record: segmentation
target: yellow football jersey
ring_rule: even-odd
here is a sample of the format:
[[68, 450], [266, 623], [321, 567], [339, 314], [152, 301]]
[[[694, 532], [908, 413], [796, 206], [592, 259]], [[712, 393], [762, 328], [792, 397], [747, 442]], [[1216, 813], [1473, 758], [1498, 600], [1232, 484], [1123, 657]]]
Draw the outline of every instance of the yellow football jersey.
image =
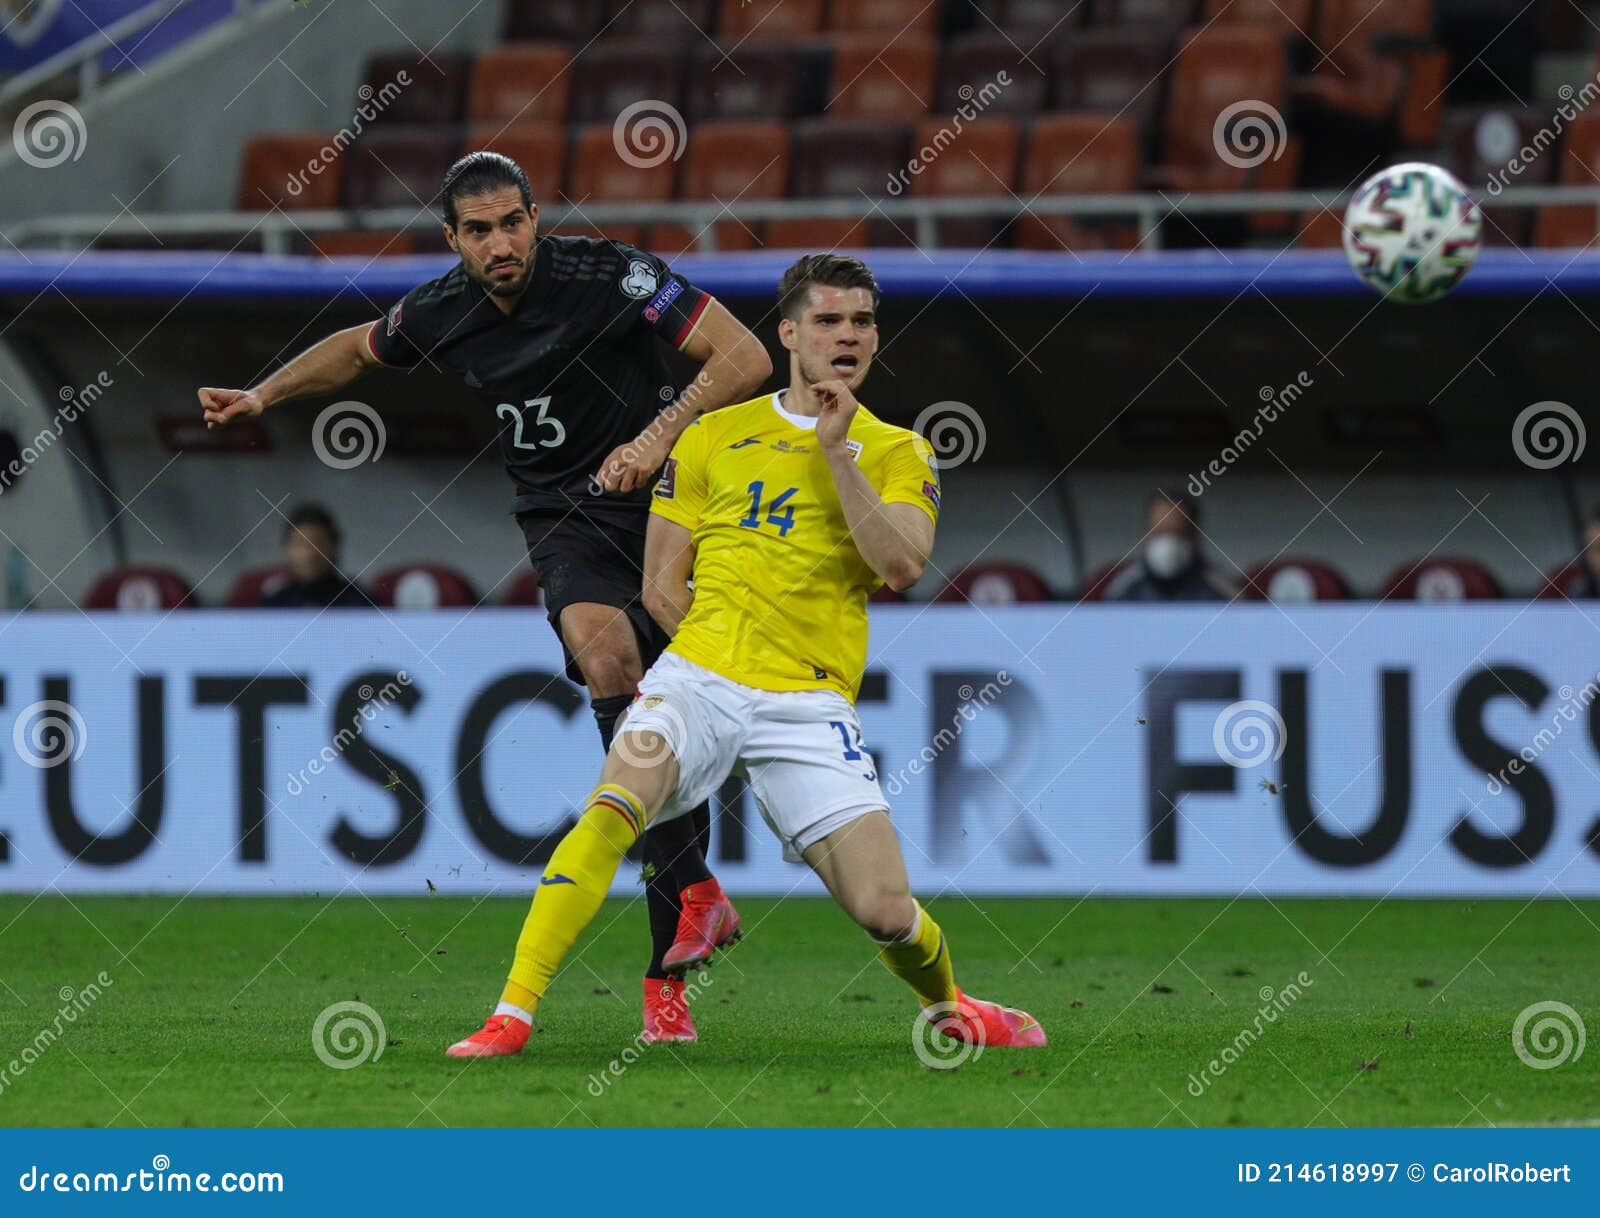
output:
[[[854, 701], [863, 676], [867, 641], [867, 597], [883, 583], [854, 546], [827, 460], [815, 439], [816, 420], [785, 411], [781, 392], [710, 412], [688, 427], [677, 442], [655, 489], [651, 511], [692, 531], [696, 545], [693, 604], [668, 649], [724, 677], [760, 689], [778, 691], [832, 688]], [[931, 448], [915, 432], [880, 421], [861, 406], [852, 420], [847, 443], [859, 467], [886, 503], [914, 503], [937, 522], [941, 490]]]

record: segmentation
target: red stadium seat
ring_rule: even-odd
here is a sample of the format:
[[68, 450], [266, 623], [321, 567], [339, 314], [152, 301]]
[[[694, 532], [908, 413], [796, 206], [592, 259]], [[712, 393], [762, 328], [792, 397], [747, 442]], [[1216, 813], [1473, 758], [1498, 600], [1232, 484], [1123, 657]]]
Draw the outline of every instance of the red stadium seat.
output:
[[912, 120], [926, 113], [933, 102], [937, 72], [937, 42], [931, 34], [905, 33], [897, 35], [889, 42], [880, 34], [842, 36], [836, 40], [826, 110], [828, 115], [836, 119]]
[[1026, 48], [1034, 46], [1041, 37], [1061, 37], [1081, 25], [1083, 4], [1064, 4], [1059, 0], [985, 0], [981, 7], [987, 18], [980, 16], [974, 23], [977, 29], [998, 28], [1012, 34]]
[[1543, 582], [1534, 599], [1542, 600], [1561, 599], [1579, 596], [1581, 589], [1581, 582], [1584, 566], [1581, 557], [1571, 560], [1550, 572]]
[[330, 210], [338, 208], [343, 168], [343, 157], [324, 153], [337, 151], [330, 134], [304, 132], [261, 135], [251, 138], [244, 147], [236, 205], [239, 210], [255, 212], [281, 207], [287, 210]]
[[1201, 20], [1221, 24], [1251, 24], [1263, 26], [1284, 37], [1309, 38], [1312, 24], [1312, 0], [1206, 0]]
[[717, 31], [724, 46], [736, 44], [748, 38], [775, 39], [799, 38], [818, 33], [823, 28], [826, 0], [784, 0], [780, 3], [750, 4], [745, 0], [720, 0]]
[[699, 48], [693, 53], [686, 100], [686, 116], [691, 123], [716, 120], [785, 119], [820, 105], [819, 56], [783, 43], [750, 41], [726, 50], [713, 45]]
[[1107, 600], [1112, 588], [1123, 574], [1133, 568], [1139, 567], [1138, 559], [1127, 559], [1104, 565], [1092, 573], [1085, 581], [1079, 595], [1080, 600], [1086, 602], [1099, 602]]
[[[939, 70], [937, 106], [944, 113], [954, 113], [970, 103], [988, 117], [1007, 115], [1022, 117], [1036, 114], [1048, 109], [1049, 80], [1044, 66], [1048, 63], [1043, 47], [1032, 53], [1027, 45], [1000, 31], [981, 29], [954, 38], [945, 47]], [[1003, 85], [998, 82], [1003, 71], [1010, 83]]]
[[505, 40], [550, 40], [571, 42], [581, 46], [598, 32], [607, 14], [605, 0], [508, 0], [505, 27]]
[[882, 197], [892, 176], [904, 170], [909, 149], [909, 129], [869, 120], [818, 119], [792, 125], [790, 196], [802, 198], [845, 197], [861, 202], [859, 218], [832, 220], [773, 220], [766, 225], [766, 244], [774, 248], [858, 248], [866, 246], [875, 227], [870, 223], [870, 207], [866, 200]]
[[1482, 566], [1471, 559], [1433, 557], [1406, 564], [1391, 575], [1383, 588], [1382, 599], [1433, 601], [1451, 601], [1469, 599], [1495, 599], [1502, 595], [1496, 579]]
[[1051, 601], [1053, 597], [1044, 580], [1034, 571], [1018, 564], [1002, 563], [979, 563], [966, 568], [953, 577], [934, 599], [936, 603], [971, 603], [985, 605]]
[[1089, 10], [1089, 25], [1094, 26], [1136, 27], [1171, 36], [1194, 21], [1196, 6], [1195, 0], [1091, 0]]
[[372, 584], [372, 599], [380, 606], [408, 609], [426, 609], [470, 606], [477, 603], [477, 596], [465, 576], [447, 567], [429, 564], [408, 564], [389, 569], [374, 577]]
[[1134, 27], [1090, 30], [1063, 40], [1054, 56], [1054, 109], [1069, 111], [1095, 111], [1124, 118], [1137, 125], [1143, 143], [1156, 132], [1165, 96], [1165, 81], [1173, 42], [1167, 33]]
[[[789, 142], [787, 130], [777, 123], [759, 122], [702, 123], [695, 128], [685, 160], [680, 197], [686, 200], [711, 200], [730, 205], [738, 201], [769, 200], [785, 197], [789, 166]], [[751, 226], [736, 220], [724, 218], [714, 224], [714, 235], [718, 251], [746, 250], [758, 246], [758, 235]], [[653, 225], [648, 245], [660, 255], [693, 248], [699, 234], [683, 225]]]
[[716, 0], [613, 0], [603, 34], [607, 38], [619, 36], [645, 38], [661, 42], [702, 43], [711, 33]]
[[1315, 560], [1287, 558], [1258, 565], [1245, 574], [1244, 599], [1285, 603], [1298, 603], [1349, 599], [1350, 593], [1345, 581], [1331, 566]]
[[536, 203], [540, 198], [553, 198], [566, 181], [566, 132], [560, 124], [551, 122], [524, 122], [509, 126], [496, 122], [474, 124], [462, 152], [486, 149], [498, 152], [517, 162], [529, 177]]
[[[1560, 150], [1557, 180], [1564, 185], [1593, 185], [1600, 180], [1600, 114], [1585, 112], [1577, 117], [1564, 133]], [[1597, 214], [1595, 205], [1549, 206], [1539, 210], [1535, 243], [1544, 247], [1582, 248], [1593, 242], [1597, 234]]]
[[571, 86], [571, 49], [560, 43], [513, 43], [487, 49], [476, 59], [471, 76], [466, 116], [477, 123], [563, 122], [566, 118]]
[[503, 598], [502, 603], [508, 606], [541, 606], [544, 602], [538, 571], [529, 569], [524, 571], [512, 582]]
[[[1020, 134], [1016, 122], [1006, 118], [981, 118], [962, 124], [958, 134], [950, 119], [935, 117], [924, 120], [915, 133], [914, 143], [919, 148], [944, 148], [910, 180], [910, 194], [916, 197], [1010, 196], [1018, 174]], [[939, 246], [981, 248], [988, 246], [995, 238], [1000, 221], [972, 219], [947, 219], [936, 222]]]
[[287, 566], [279, 564], [245, 571], [236, 578], [229, 590], [225, 603], [228, 608], [250, 608], [259, 607], [263, 597], [275, 591], [286, 583], [290, 576]]
[[321, 257], [364, 257], [371, 258], [412, 255], [418, 251], [418, 242], [411, 232], [384, 230], [346, 230], [307, 235], [307, 253]]
[[639, 113], [662, 114], [661, 103], [681, 112], [686, 48], [675, 46], [662, 47], [652, 42], [631, 39], [597, 43], [578, 55], [573, 64], [569, 119], [575, 123], [614, 122], [629, 106], [645, 102], [657, 103]]
[[[1126, 120], [1098, 114], [1043, 115], [1033, 125], [1027, 141], [1019, 193], [1026, 202], [1038, 196], [1128, 192], [1136, 187], [1139, 161], [1135, 128]], [[1026, 214], [1017, 223], [1017, 242], [1020, 247], [1042, 249], [1132, 248], [1138, 241], [1137, 227], [1130, 221], [1096, 224], [1067, 217]]]
[[1302, 214], [1298, 219], [1299, 229], [1295, 244], [1301, 248], [1316, 249], [1337, 249], [1342, 247], [1343, 237], [1343, 215], [1339, 209], [1335, 208]]
[[192, 588], [185, 578], [170, 569], [152, 566], [131, 565], [106, 573], [96, 581], [84, 598], [83, 608], [93, 610], [154, 611], [198, 607], [198, 602]]
[[1313, 46], [1323, 49], [1310, 77], [1296, 83], [1295, 94], [1300, 102], [1365, 121], [1392, 124], [1401, 144], [1416, 146], [1433, 143], [1443, 111], [1439, 101], [1448, 83], [1448, 54], [1429, 43], [1432, 21], [1432, 0], [1320, 0], [1313, 36]]
[[871, 0], [870, 4], [857, 0], [831, 0], [828, 6], [827, 29], [837, 32], [880, 31], [891, 33], [897, 38], [915, 33], [935, 34], [939, 28], [940, 0]]
[[459, 146], [450, 132], [427, 128], [392, 128], [365, 134], [346, 154], [347, 163], [343, 189], [343, 202], [347, 208], [399, 208], [428, 209], [434, 207], [444, 175], [456, 157]]
[[[467, 90], [472, 71], [472, 57], [468, 54], [434, 49], [424, 57], [412, 50], [376, 54], [368, 60], [361, 101], [379, 113], [368, 123], [369, 131], [375, 123], [381, 126], [456, 122], [465, 116]], [[401, 83], [402, 72], [410, 84]]]
[[[588, 202], [621, 201], [644, 203], [670, 202], [674, 197], [677, 163], [670, 156], [659, 164], [635, 163], [622, 159], [613, 136], [613, 125], [609, 122], [599, 122], [580, 129], [574, 143], [569, 192], [580, 206]], [[605, 235], [637, 245], [641, 239], [640, 225], [608, 227]]]

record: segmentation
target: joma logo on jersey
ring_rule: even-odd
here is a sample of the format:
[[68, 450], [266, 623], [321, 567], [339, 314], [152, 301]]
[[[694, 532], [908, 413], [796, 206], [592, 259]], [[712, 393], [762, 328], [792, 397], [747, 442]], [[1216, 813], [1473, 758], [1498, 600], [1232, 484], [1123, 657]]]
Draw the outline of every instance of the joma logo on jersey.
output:
[[801, 454], [810, 452], [809, 446], [802, 444], [791, 444], [788, 440], [780, 438], [769, 445], [772, 450], [782, 453], [794, 453]]
[[753, 437], [749, 437], [733, 444], [728, 447], [730, 451], [739, 449], [760, 443], [759, 438]]

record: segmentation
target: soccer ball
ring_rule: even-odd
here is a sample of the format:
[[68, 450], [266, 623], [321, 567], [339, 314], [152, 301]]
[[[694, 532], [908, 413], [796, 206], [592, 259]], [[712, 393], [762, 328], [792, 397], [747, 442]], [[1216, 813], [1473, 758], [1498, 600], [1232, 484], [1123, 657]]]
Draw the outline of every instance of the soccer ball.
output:
[[1343, 243], [1349, 263], [1358, 276], [1387, 298], [1401, 303], [1422, 304], [1439, 300], [1455, 286], [1473, 265], [1481, 247], [1481, 217], [1476, 205], [1456, 178], [1436, 165], [1418, 162], [1395, 165], [1372, 176], [1356, 191], [1345, 212]]

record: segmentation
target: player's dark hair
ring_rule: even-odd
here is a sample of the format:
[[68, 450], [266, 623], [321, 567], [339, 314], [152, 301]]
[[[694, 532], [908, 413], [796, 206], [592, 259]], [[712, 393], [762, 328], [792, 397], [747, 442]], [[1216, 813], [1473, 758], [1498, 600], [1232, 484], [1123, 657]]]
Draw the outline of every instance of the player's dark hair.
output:
[[324, 528], [337, 543], [341, 538], [340, 530], [330, 512], [320, 504], [310, 503], [298, 506], [288, 514], [282, 534], [284, 541], [297, 529], [309, 526]]
[[459, 198], [488, 193], [511, 186], [519, 190], [524, 206], [531, 209], [532, 199], [530, 184], [525, 172], [515, 161], [497, 152], [480, 150], [459, 158], [445, 174], [441, 188], [442, 207], [446, 223], [453, 229], [457, 226], [456, 202]]
[[1184, 491], [1167, 488], [1158, 488], [1152, 493], [1147, 501], [1147, 510], [1158, 504], [1169, 504], [1178, 508], [1188, 523], [1191, 532], [1198, 531], [1200, 519], [1200, 513], [1198, 501]]
[[879, 306], [880, 292], [876, 279], [865, 263], [852, 256], [828, 253], [806, 255], [790, 266], [784, 273], [779, 286], [779, 310], [782, 317], [797, 322], [805, 306], [809, 287], [814, 284], [844, 289], [863, 288], [870, 291], [874, 310]]

